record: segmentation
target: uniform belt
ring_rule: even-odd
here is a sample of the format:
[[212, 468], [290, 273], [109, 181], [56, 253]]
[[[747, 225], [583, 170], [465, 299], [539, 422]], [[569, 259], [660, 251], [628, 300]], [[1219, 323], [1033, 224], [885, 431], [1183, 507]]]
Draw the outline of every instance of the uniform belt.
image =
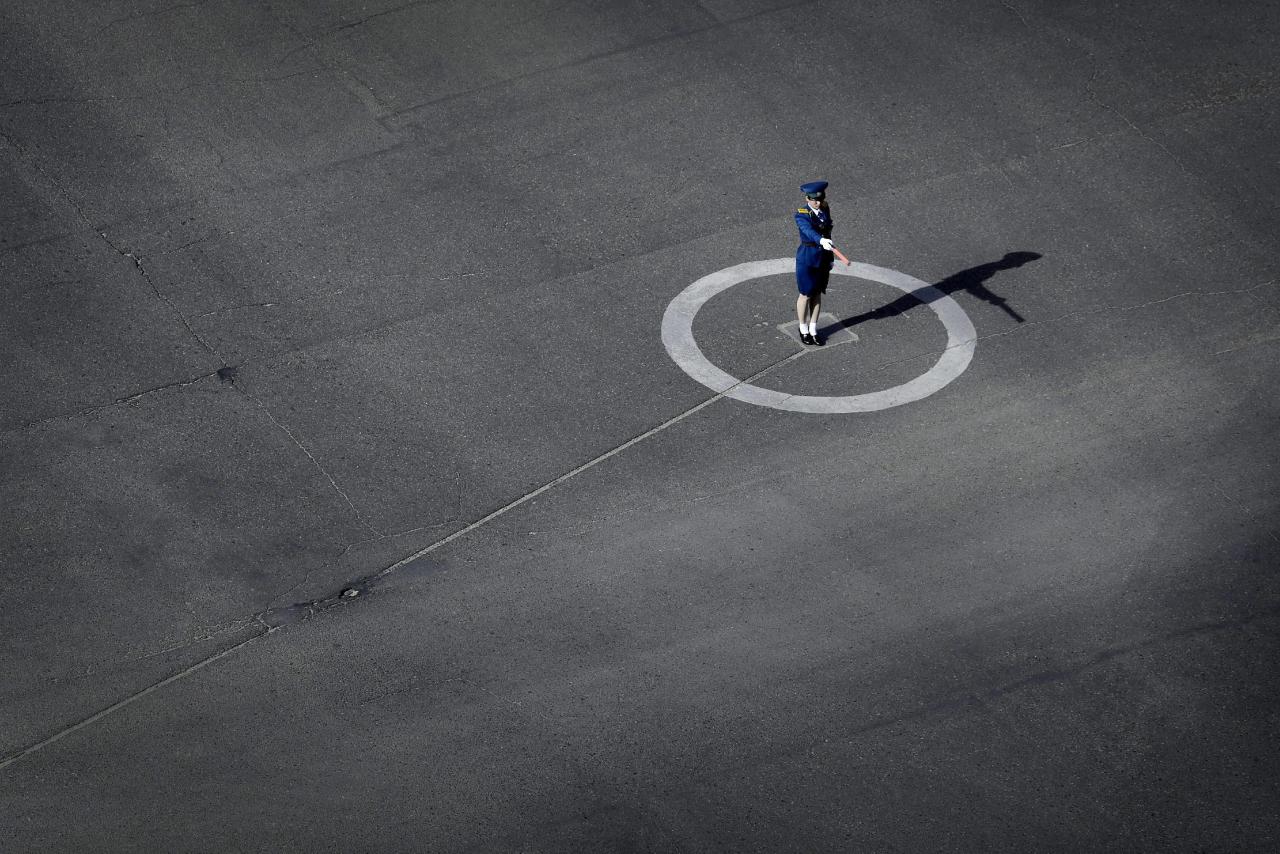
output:
[[821, 245], [816, 243], [810, 242], [801, 241], [800, 245], [804, 246], [808, 246], [815, 247]]

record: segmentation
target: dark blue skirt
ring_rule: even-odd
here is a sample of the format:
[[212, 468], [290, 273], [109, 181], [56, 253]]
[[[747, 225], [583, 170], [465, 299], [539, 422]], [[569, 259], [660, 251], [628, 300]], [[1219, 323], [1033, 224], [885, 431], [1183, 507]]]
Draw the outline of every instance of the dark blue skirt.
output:
[[802, 295], [808, 297], [825, 293], [829, 278], [831, 262], [825, 259], [821, 266], [811, 266], [807, 263], [808, 259], [798, 256], [796, 267], [796, 276], [798, 292]]

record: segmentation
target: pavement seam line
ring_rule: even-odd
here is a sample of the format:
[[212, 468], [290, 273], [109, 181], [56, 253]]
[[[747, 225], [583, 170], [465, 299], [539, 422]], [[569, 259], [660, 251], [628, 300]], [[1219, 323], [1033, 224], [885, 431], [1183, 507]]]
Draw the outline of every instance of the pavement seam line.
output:
[[377, 573], [373, 578], [381, 578], [469, 533], [589, 469], [621, 453], [631, 447], [681, 421], [715, 402], [728, 396], [733, 390], [805, 355], [806, 350], [800, 350], [717, 393], [711, 397], [565, 473], [455, 532], [405, 557]]
[[[383, 578], [419, 558], [473, 531], [587, 470], [621, 453], [627, 449], [659, 433], [727, 396], [737, 386], [757, 379], [804, 356], [808, 350], [800, 350], [772, 364], [705, 400], [563, 474], [457, 531], [405, 557], [365, 579], [370, 582]], [[39, 741], [0, 760], [0, 770], [99, 721], [170, 684], [188, 676], [252, 643], [270, 636], [286, 625], [268, 625], [263, 617], [273, 609], [269, 608], [251, 618], [264, 626], [264, 631], [164, 678]], [[342, 593], [354, 587], [352, 582], [341, 586], [343, 592], [306, 603], [309, 609], [306, 619], [332, 607], [347, 602]], [[323, 609], [315, 609], [314, 605], [328, 603]], [[305, 448], [298, 445], [310, 457]]]
[[267, 626], [263, 632], [212, 655], [137, 692], [128, 696], [34, 744], [27, 747], [0, 760], [0, 771], [22, 759], [130, 705], [148, 695], [199, 670], [212, 663], [231, 654], [249, 644], [266, 637], [280, 628]]

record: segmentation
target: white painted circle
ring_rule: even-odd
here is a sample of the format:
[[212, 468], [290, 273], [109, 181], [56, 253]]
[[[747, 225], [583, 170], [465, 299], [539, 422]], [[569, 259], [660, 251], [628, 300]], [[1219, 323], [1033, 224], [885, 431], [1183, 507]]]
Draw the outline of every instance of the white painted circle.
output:
[[812, 396], [794, 395], [755, 386], [733, 377], [710, 362], [698, 347], [692, 331], [694, 317], [704, 304], [719, 293], [751, 279], [794, 272], [794, 258], [783, 258], [742, 263], [710, 274], [689, 285], [669, 303], [662, 321], [662, 342], [674, 361], [692, 378], [716, 392], [747, 403], [789, 411], [815, 413], [845, 413], [877, 411], [923, 399], [950, 383], [967, 369], [976, 348], [976, 330], [966, 313], [952, 298], [928, 284], [905, 273], [860, 262], [833, 267], [832, 274], [861, 278], [887, 284], [921, 300], [937, 315], [947, 330], [947, 343], [939, 360], [925, 373], [904, 384], [871, 393], [843, 396]]

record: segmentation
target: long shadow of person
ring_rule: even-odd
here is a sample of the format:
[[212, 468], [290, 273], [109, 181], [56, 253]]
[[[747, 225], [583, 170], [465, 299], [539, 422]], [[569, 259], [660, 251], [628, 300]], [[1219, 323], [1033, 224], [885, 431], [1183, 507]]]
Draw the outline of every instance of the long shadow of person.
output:
[[846, 329], [871, 319], [883, 319], [899, 315], [917, 306], [935, 301], [943, 295], [949, 295], [958, 291], [964, 291], [981, 300], [1001, 309], [1017, 322], [1023, 323], [1025, 319], [1008, 305], [1006, 299], [992, 292], [986, 287], [985, 282], [1000, 271], [1016, 268], [1041, 258], [1042, 254], [1026, 251], [1009, 252], [1000, 260], [979, 265], [953, 274], [926, 289], [921, 289], [899, 297], [889, 304], [865, 313], [847, 318], [834, 325], [834, 329]]

